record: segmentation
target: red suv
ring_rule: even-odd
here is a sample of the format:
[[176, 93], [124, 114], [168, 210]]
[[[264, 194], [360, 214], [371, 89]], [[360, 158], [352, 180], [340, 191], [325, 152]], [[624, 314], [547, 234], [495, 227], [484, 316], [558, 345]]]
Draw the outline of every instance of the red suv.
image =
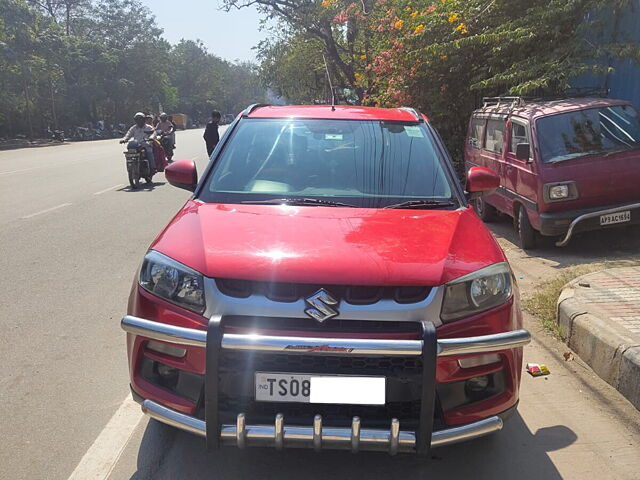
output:
[[427, 453], [430, 448], [474, 438], [502, 429], [503, 421], [517, 407], [523, 347], [531, 337], [522, 327], [517, 287], [503, 252], [470, 206], [467, 199], [499, 186], [496, 174], [484, 168], [470, 169], [465, 193], [458, 182], [443, 144], [425, 117], [410, 108], [386, 109], [339, 106], [296, 106], [278, 107], [255, 105], [243, 112], [226, 131], [199, 183], [193, 161], [176, 162], [165, 170], [169, 183], [195, 192], [152, 244], [136, 277], [122, 326], [126, 330], [132, 393], [145, 412], [157, 420], [205, 437], [211, 449], [220, 445], [294, 447]]
[[570, 99], [530, 103], [516, 97], [486, 99], [484, 107], [474, 112], [470, 121], [465, 150], [465, 162], [467, 169], [479, 166], [489, 167], [500, 175], [501, 185], [494, 193], [475, 199], [475, 207], [482, 220], [491, 221], [497, 211], [513, 216], [521, 247], [534, 248], [538, 234], [561, 237], [556, 245], [565, 246], [575, 232], [640, 223], [640, 120], [637, 112], [628, 102], [608, 99]]

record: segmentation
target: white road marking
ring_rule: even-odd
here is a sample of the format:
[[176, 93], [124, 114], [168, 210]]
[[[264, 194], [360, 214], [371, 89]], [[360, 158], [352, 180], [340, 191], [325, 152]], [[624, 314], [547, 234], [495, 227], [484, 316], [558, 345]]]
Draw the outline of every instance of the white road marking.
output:
[[114, 186], [113, 186], [100, 191], [94, 193], [94, 195], [100, 195], [107, 192], [124, 186], [124, 184], [119, 184]]
[[3, 172], [0, 172], [0, 175], [6, 175], [24, 172], [35, 170], [42, 167], [34, 167], [30, 168], [16, 170]]
[[69, 480], [95, 480], [108, 478], [123, 452], [140, 421], [144, 416], [139, 405], [128, 395], [83, 457], [70, 476]]
[[38, 212], [21, 217], [23, 219], [27, 219], [46, 213], [65, 207], [72, 205], [71, 203], [65, 203], [58, 205]]

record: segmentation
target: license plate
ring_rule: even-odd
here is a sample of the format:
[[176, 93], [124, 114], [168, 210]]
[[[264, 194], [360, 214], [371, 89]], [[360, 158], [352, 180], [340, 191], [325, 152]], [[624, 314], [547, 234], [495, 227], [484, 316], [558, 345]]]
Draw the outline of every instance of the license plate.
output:
[[284, 402], [340, 404], [384, 405], [385, 399], [386, 381], [385, 377], [369, 377], [299, 374], [255, 372], [255, 395], [256, 401], [271, 402]]
[[631, 211], [622, 211], [620, 212], [603, 215], [600, 216], [600, 225], [607, 225], [628, 222], [631, 220]]

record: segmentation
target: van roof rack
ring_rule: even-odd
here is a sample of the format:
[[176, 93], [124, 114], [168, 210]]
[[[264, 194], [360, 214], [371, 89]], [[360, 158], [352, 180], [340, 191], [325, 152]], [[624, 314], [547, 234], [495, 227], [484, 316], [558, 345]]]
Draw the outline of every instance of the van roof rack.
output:
[[527, 103], [558, 100], [573, 98], [597, 97], [604, 98], [609, 95], [610, 89], [608, 88], [589, 86], [591, 87], [572, 87], [565, 89], [564, 93], [554, 94], [549, 94], [525, 96], [508, 96], [482, 97], [483, 108], [491, 106], [509, 106], [513, 108], [524, 106]]
[[496, 97], [483, 97], [482, 101], [483, 103], [483, 107], [494, 106], [500, 106], [504, 105], [512, 107], [524, 106], [525, 102], [524, 97], [516, 96], [498, 96]]

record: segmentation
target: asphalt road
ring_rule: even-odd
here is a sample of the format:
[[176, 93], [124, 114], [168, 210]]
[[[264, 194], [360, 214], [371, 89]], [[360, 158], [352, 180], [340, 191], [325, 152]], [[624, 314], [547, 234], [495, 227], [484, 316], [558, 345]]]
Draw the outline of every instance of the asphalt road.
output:
[[[425, 461], [409, 456], [390, 457], [384, 454], [288, 451], [226, 449], [216, 454], [206, 453], [203, 440], [146, 419], [129, 398], [124, 334], [119, 326], [134, 273], [149, 243], [190, 194], [167, 185], [159, 173], [153, 186], [132, 192], [125, 184], [127, 180], [122, 148], [113, 140], [0, 152], [0, 411], [0, 479], [129, 479], [348, 478], [396, 478], [555, 479], [560, 478], [637, 479], [640, 468], [640, 413], [578, 360], [568, 363], [561, 357], [566, 348], [539, 330], [535, 319], [527, 319], [536, 339], [525, 351], [525, 360], [546, 363], [553, 374], [543, 378], [523, 377], [520, 409], [501, 433], [465, 444], [434, 450], [432, 459]], [[515, 248], [509, 225], [504, 221], [492, 227], [510, 257], [525, 294], [541, 279], [568, 264], [638, 256], [638, 232], [617, 230], [591, 237], [562, 251], [546, 245], [533, 256]], [[176, 158], [195, 158], [201, 172], [207, 159], [200, 130], [179, 132]]]

